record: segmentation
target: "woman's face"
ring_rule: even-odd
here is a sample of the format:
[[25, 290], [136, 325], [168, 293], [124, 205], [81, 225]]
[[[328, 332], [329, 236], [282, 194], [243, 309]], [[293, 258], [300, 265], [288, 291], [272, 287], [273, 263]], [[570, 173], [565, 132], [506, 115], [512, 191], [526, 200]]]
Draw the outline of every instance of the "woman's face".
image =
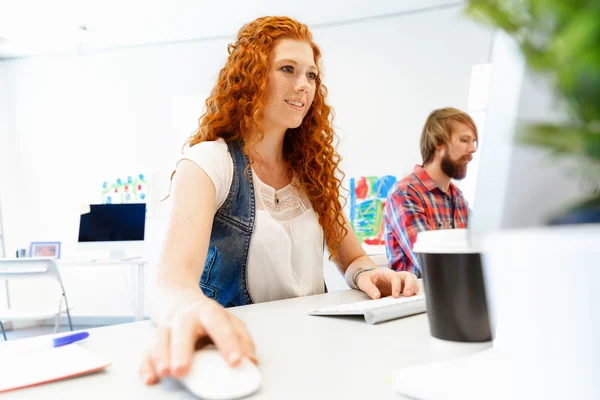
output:
[[281, 130], [285, 131], [290, 128], [296, 128], [301, 125], [303, 119], [312, 105], [315, 93], [318, 70], [314, 62], [314, 57], [312, 49], [308, 43], [291, 39], [282, 39], [276, 43], [269, 56], [269, 70], [267, 76], [266, 100], [264, 112], [264, 131]]

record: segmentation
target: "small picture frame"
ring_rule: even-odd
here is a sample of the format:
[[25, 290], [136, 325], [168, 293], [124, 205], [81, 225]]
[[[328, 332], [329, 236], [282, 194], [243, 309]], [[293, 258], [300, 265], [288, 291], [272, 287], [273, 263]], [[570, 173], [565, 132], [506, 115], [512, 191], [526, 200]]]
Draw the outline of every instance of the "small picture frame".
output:
[[60, 257], [61, 242], [31, 242], [29, 249], [29, 256], [33, 258], [38, 257], [52, 258], [59, 259]]

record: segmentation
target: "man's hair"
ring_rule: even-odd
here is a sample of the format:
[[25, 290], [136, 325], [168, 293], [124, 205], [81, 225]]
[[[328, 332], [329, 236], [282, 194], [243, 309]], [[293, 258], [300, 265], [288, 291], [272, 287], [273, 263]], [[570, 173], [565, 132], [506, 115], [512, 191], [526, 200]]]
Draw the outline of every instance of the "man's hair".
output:
[[450, 140], [454, 121], [467, 125], [474, 132], [476, 140], [478, 140], [478, 134], [477, 129], [473, 120], [468, 114], [455, 108], [448, 107], [434, 110], [430, 113], [424, 125], [420, 140], [420, 148], [423, 161], [423, 165], [427, 164], [433, 160], [435, 153], [436, 147], [440, 145], [447, 144]]

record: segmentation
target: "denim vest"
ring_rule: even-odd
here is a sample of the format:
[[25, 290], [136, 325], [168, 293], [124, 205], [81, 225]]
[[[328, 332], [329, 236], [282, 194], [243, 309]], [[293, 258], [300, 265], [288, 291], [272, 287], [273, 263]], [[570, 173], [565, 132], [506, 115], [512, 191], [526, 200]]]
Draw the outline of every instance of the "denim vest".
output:
[[245, 305], [253, 303], [247, 287], [247, 262], [250, 242], [255, 222], [255, 197], [251, 168], [246, 168], [249, 164], [249, 159], [243, 152], [241, 142], [230, 142], [228, 147], [233, 163], [233, 177], [229, 193], [224, 203], [216, 212], [213, 223], [209, 247], [205, 264], [199, 285], [205, 295], [215, 300], [225, 307], [231, 307]]

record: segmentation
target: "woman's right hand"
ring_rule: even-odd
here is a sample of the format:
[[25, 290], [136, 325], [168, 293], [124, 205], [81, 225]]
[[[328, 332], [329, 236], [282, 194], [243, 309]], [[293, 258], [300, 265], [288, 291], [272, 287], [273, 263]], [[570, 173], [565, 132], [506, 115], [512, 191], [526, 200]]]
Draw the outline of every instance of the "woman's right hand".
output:
[[169, 324], [157, 327], [154, 339], [149, 347], [144, 353], [138, 372], [142, 380], [147, 384], [153, 384], [165, 377], [181, 378], [188, 373], [197, 343], [202, 340], [214, 342], [223, 357], [230, 366], [237, 366], [243, 358], [248, 358], [256, 364], [255, 347], [244, 322], [239, 319], [213, 300], [209, 299], [203, 299], [196, 301], [174, 315]]

